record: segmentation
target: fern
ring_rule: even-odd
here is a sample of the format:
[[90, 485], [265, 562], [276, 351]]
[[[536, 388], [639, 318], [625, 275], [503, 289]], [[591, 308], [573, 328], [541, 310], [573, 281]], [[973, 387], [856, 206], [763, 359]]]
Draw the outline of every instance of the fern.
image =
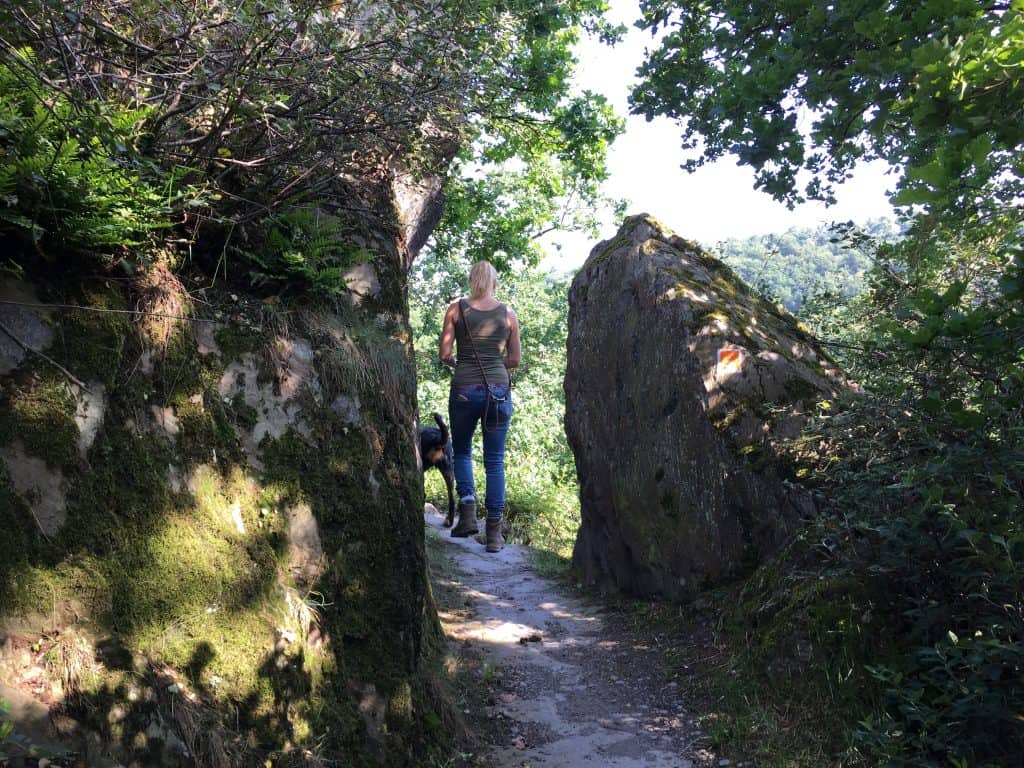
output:
[[336, 297], [347, 292], [345, 274], [354, 265], [369, 258], [368, 252], [355, 246], [347, 239], [345, 230], [339, 219], [310, 206], [298, 206], [264, 220], [258, 236], [259, 247], [253, 249], [231, 248], [232, 252], [247, 263], [252, 284], [283, 291], [306, 292]]
[[[148, 109], [134, 109], [93, 101], [71, 103], [67, 96], [36, 81], [28, 86], [13, 68], [19, 64], [0, 64], [0, 231], [35, 244], [25, 253], [61, 253], [88, 259], [121, 260], [126, 248], [150, 243], [153, 230], [169, 226], [171, 209], [188, 200], [190, 189], [174, 191], [181, 174], [164, 172], [154, 160], [139, 153], [140, 127], [150, 113]], [[28, 48], [13, 54], [21, 63], [31, 67], [35, 55]]]

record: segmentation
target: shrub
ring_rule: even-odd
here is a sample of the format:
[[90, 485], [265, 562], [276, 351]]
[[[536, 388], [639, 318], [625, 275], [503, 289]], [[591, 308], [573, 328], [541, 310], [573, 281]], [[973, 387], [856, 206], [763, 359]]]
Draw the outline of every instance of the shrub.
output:
[[[824, 403], [801, 439], [800, 475], [830, 498], [830, 513], [813, 523], [774, 565], [776, 577], [755, 579], [746, 588], [744, 603], [730, 614], [734, 626], [763, 635], [783, 625], [810, 638], [818, 653], [800, 677], [821, 683], [841, 660], [834, 648], [858, 649], [841, 657], [852, 681], [841, 694], [831, 695], [830, 704], [853, 735], [852, 750], [873, 764], [897, 766], [991, 766], [1015, 764], [1024, 750], [1024, 530], [1024, 432], [1021, 428], [1021, 404], [1024, 400], [1024, 361], [1020, 354], [1024, 330], [1024, 260], [989, 259], [976, 231], [967, 240], [938, 223], [918, 220], [906, 241], [877, 249], [866, 296], [827, 313], [828, 328], [843, 329], [843, 362], [868, 389], [840, 403]], [[829, 641], [815, 634], [814, 616], [836, 601], [856, 607], [844, 621], [829, 622]], [[851, 584], [840, 598], [828, 589], [807, 603], [808, 587], [824, 583]], [[757, 605], [775, 603], [777, 613], [758, 623]]]

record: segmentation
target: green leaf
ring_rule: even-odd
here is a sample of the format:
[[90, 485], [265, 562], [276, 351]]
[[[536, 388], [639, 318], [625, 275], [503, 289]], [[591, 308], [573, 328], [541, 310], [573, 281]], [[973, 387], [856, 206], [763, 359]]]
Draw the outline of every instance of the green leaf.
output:
[[890, 199], [894, 206], [903, 206], [929, 203], [938, 199], [942, 196], [933, 189], [927, 187], [917, 186], [906, 186], [898, 190]]
[[986, 134], [981, 134], [973, 139], [968, 146], [967, 151], [972, 162], [977, 166], [981, 166], [987, 159], [993, 148], [991, 138]]
[[922, 181], [930, 187], [934, 189], [939, 189], [946, 185], [949, 179], [948, 170], [937, 160], [922, 166], [912, 166], [907, 169], [907, 179], [911, 181]]

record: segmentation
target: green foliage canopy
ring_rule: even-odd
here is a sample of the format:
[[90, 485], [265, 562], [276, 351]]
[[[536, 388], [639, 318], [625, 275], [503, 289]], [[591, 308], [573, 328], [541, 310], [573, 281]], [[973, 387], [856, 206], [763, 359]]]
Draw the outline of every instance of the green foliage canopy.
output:
[[865, 295], [828, 307], [816, 300], [804, 308], [810, 322], [832, 339], [843, 366], [871, 392], [840, 407], [822, 411], [804, 437], [807, 480], [827, 490], [838, 515], [817, 521], [806, 541], [829, 541], [828, 553], [806, 579], [844, 579], [858, 585], [851, 601], [866, 619], [836, 630], [837, 635], [862, 638], [868, 650], [856, 665], [869, 706], [858, 711], [857, 746], [878, 765], [927, 766], [945, 758], [955, 765], [1004, 765], [1024, 748], [1024, 730], [1016, 715], [1024, 704], [1022, 680], [1024, 636], [1024, 533], [1021, 500], [1024, 493], [1024, 442], [1021, 431], [1024, 396], [1024, 293], [1017, 272], [1007, 273], [991, 247], [948, 227], [918, 225], [909, 240], [872, 246], [874, 266], [867, 274]]
[[[465, 265], [487, 258], [504, 270], [514, 261], [535, 264], [542, 255], [538, 238], [555, 229], [574, 229], [596, 232], [599, 209], [612, 208], [621, 213], [622, 205], [606, 197], [599, 187], [607, 178], [606, 155], [609, 146], [625, 127], [603, 96], [588, 91], [571, 96], [569, 77], [575, 65], [571, 49], [585, 30], [611, 43], [621, 31], [600, 21], [608, 3], [601, 0], [573, 3], [525, 4], [516, 12], [525, 13], [526, 30], [520, 45], [530, 53], [524, 70], [508, 72], [508, 77], [529, 77], [531, 84], [520, 91], [531, 97], [496, 110], [492, 105], [471, 120], [469, 137], [448, 175], [446, 212], [430, 244], [435, 252]], [[513, 64], [520, 58], [513, 50], [506, 51]], [[535, 37], [538, 28], [547, 31], [544, 38]]]
[[[121, 184], [88, 211], [123, 227], [90, 244], [111, 250], [140, 244], [148, 226], [179, 225], [180, 240], [204, 244], [214, 257], [239, 259], [268, 285], [329, 287], [357, 254], [290, 247], [322, 242], [323, 228], [298, 231], [315, 206], [339, 235], [355, 234], [363, 226], [386, 232], [394, 217], [380, 192], [394, 173], [420, 178], [446, 174], [452, 157], [461, 151], [461, 163], [513, 164], [478, 185], [454, 175], [452, 224], [438, 241], [472, 248], [467, 222], [494, 222], [485, 243], [509, 241], [512, 250], [527, 250], [511, 233], [533, 233], [561, 217], [550, 196], [596, 200], [607, 145], [622, 128], [605, 103], [593, 94], [570, 97], [571, 47], [583, 29], [611, 38], [616, 32], [601, 21], [605, 0], [541, 3], [512, 0], [347, 1], [327, 4], [276, 0], [136, 0], [116, 4], [91, 0], [71, 6], [52, 0], [0, 5], [0, 61], [21, 102], [7, 110], [0, 146], [5, 164], [25, 146], [36, 123], [47, 127], [30, 160], [43, 169], [88, 157], [110, 174], [90, 171], [85, 189]], [[2, 229], [27, 233], [28, 250], [60, 249], [35, 202], [60, 192], [61, 180], [26, 171], [16, 193], [8, 183], [0, 203]]]
[[900, 203], [970, 206], [991, 197], [1006, 204], [1021, 194], [1024, 171], [1018, 156], [1024, 134], [1024, 3], [979, 3], [974, 0], [929, 0], [925, 2], [865, 0], [825, 3], [803, 0], [756, 4], [734, 0], [692, 3], [669, 0], [643, 0], [643, 27], [667, 32], [640, 71], [642, 80], [632, 95], [634, 109], [649, 118], [661, 113], [682, 120], [684, 146], [701, 150], [686, 166], [691, 168], [729, 153], [755, 169], [758, 187], [790, 203], [800, 198], [798, 171], [813, 172], [803, 191], [810, 198], [831, 199], [833, 189], [861, 159], [880, 158], [905, 169], [896, 200]]

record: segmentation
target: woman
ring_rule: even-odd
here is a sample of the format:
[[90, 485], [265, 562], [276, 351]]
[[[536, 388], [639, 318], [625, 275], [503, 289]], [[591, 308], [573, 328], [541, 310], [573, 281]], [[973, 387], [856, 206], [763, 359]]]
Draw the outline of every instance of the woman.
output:
[[[458, 520], [450, 533], [457, 538], [478, 533], [476, 496], [472, 459], [472, 442], [478, 421], [482, 426], [484, 461], [486, 476], [486, 552], [499, 552], [504, 543], [501, 530], [505, 499], [504, 452], [512, 408], [509, 371], [519, 365], [521, 358], [519, 323], [514, 311], [496, 299], [497, 271], [488, 261], [481, 261], [473, 266], [469, 274], [470, 297], [453, 302], [446, 311], [439, 347], [441, 361], [455, 368], [449, 399], [449, 422], [452, 439], [456, 487], [459, 495]], [[453, 355], [453, 341], [457, 347], [457, 357]]]

